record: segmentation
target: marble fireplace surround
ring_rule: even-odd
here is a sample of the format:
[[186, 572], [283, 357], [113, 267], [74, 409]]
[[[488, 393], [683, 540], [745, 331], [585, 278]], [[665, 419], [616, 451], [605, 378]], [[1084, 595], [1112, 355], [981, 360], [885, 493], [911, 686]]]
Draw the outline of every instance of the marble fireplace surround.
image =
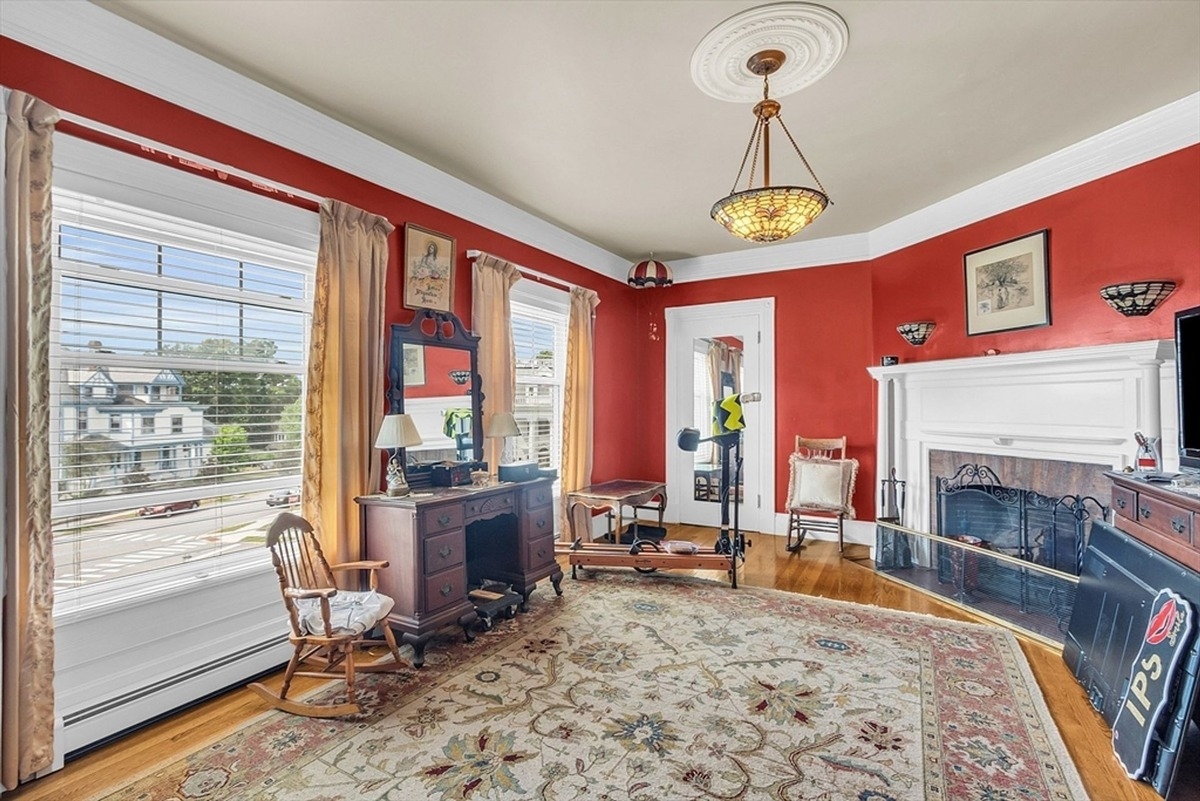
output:
[[957, 451], [990, 456], [1100, 464], [1118, 470], [1132, 464], [1136, 449], [1133, 431], [1161, 437], [1165, 470], [1178, 468], [1174, 348], [1171, 340], [1148, 341], [900, 364], [868, 368], [877, 385], [877, 475], [882, 479], [895, 467], [897, 478], [907, 481], [907, 506], [902, 524], [918, 531], [931, 531], [930, 452]]

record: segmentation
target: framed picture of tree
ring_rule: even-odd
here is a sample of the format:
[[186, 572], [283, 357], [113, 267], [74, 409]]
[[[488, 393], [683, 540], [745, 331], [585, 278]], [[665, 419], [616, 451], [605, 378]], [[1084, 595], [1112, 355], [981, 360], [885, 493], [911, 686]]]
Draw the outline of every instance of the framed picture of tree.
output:
[[974, 335], [1049, 325], [1050, 319], [1048, 272], [1048, 228], [1021, 237], [968, 253], [964, 256], [967, 335]]

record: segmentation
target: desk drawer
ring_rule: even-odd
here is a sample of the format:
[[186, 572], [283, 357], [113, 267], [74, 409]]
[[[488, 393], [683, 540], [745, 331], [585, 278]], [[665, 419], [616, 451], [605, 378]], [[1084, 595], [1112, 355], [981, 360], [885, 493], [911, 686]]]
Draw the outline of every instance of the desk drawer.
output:
[[427, 538], [423, 544], [423, 573], [427, 575], [464, 563], [465, 555], [465, 537], [462, 528]]
[[527, 545], [526, 557], [527, 561], [527, 569], [533, 571], [555, 561], [555, 544], [553, 536], [545, 536], [530, 540]]
[[548, 485], [543, 485], [524, 490], [523, 505], [525, 509], [530, 510], [551, 505], [553, 498], [553, 494], [552, 487]]
[[467, 592], [465, 566], [459, 566], [428, 576], [424, 581], [424, 604], [426, 612], [432, 613], [450, 604], [460, 602], [466, 597]]
[[1136, 516], [1136, 506], [1137, 494], [1131, 490], [1118, 486], [1112, 486], [1112, 499], [1113, 509], [1116, 514], [1132, 519]]
[[440, 506], [428, 509], [421, 513], [422, 521], [422, 532], [427, 535], [450, 529], [462, 528], [464, 522], [462, 506], [456, 504]]
[[502, 494], [471, 497], [464, 502], [466, 520], [470, 522], [475, 520], [493, 517], [500, 514], [513, 513], [515, 509], [515, 498], [513, 493], [507, 492]]
[[538, 509], [526, 510], [521, 519], [521, 535], [524, 540], [529, 541], [545, 536], [552, 536], [554, 532], [553, 509], [550, 505]]
[[1132, 516], [1139, 524], [1188, 544], [1194, 541], [1192, 514], [1190, 510], [1150, 496], [1144, 493], [1138, 493], [1136, 511]]

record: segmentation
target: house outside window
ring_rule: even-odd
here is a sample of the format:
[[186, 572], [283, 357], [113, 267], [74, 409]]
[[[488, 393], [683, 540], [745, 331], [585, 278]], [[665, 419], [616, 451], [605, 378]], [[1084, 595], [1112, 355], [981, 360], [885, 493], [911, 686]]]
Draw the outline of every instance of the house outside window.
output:
[[[122, 202], [139, 189], [114, 179], [111, 198], [78, 191], [68, 179], [54, 188], [54, 309], [51, 362], [52, 421], [83, 420], [92, 413], [109, 417], [106, 435], [89, 434], [81, 426], [51, 425], [52, 525], [55, 541], [55, 616], [105, 597], [104, 581], [134, 588], [179, 586], [173, 575], [190, 575], [242, 554], [259, 560], [263, 534], [274, 515], [264, 501], [271, 490], [298, 484], [301, 464], [299, 437], [285, 446], [274, 440], [280, 417], [302, 407], [315, 262], [316, 230], [283, 231], [282, 242], [176, 215], [194, 207], [199, 218], [216, 215], [236, 226], [263, 226], [256, 215], [238, 215], [180, 197], [169, 215], [152, 208], [156, 192], [145, 192], [147, 207]], [[178, 514], [157, 517], [155, 511], [177, 502], [185, 504]], [[149, 572], [165, 575], [158, 585], [142, 580]]]
[[86, 433], [88, 430], [88, 411], [86, 407], [79, 407], [76, 412], [76, 430], [81, 433]]

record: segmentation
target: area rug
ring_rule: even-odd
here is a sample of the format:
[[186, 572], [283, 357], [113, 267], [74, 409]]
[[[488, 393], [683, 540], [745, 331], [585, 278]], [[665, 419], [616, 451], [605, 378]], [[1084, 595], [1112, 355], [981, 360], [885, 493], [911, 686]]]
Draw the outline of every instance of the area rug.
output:
[[799, 799], [838, 801], [1081, 799], [1087, 798], [1014, 636], [1005, 630], [787, 593], [670, 576], [611, 571], [564, 583], [564, 597], [538, 589], [530, 610], [465, 644], [460, 637], [434, 640], [421, 671], [362, 675], [366, 714], [343, 720], [316, 720], [272, 711], [202, 750], [100, 796], [106, 799], [270, 799], [280, 801], [455, 799]]

